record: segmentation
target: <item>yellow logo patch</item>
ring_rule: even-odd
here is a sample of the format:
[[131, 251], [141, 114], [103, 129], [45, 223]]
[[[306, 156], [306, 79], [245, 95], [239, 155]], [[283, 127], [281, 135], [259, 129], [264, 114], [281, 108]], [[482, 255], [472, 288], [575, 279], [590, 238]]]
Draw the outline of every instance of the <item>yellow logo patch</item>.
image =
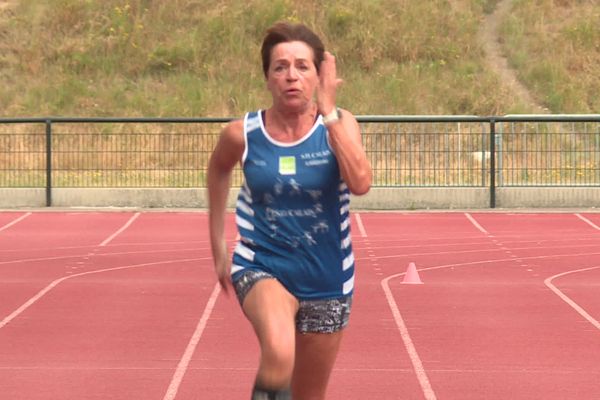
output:
[[295, 156], [280, 156], [279, 159], [279, 173], [282, 175], [292, 175], [296, 174], [296, 160]]

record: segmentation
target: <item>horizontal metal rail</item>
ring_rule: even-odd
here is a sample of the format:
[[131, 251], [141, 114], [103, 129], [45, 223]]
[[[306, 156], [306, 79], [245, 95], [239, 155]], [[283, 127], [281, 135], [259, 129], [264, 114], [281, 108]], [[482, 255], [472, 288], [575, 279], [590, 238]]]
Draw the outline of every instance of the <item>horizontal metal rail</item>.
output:
[[[358, 122], [457, 122], [573, 122], [600, 122], [600, 114], [517, 114], [515, 115], [492, 116], [458, 115], [356, 115]], [[149, 123], [225, 123], [236, 119], [236, 117], [55, 117], [42, 117], [0, 118], [0, 124], [25, 123]]]
[[[491, 208], [495, 207], [496, 187], [523, 186], [600, 186], [600, 114], [555, 115], [515, 115], [493, 116], [455, 115], [360, 115], [356, 117], [361, 126], [364, 146], [373, 168], [375, 187], [489, 187]], [[235, 118], [231, 117], [204, 118], [86, 117], [0, 118], [0, 187], [46, 187], [47, 205], [52, 205], [52, 189], [56, 187], [204, 187], [206, 164], [223, 126]], [[239, 168], [234, 175], [234, 184], [242, 183]]]

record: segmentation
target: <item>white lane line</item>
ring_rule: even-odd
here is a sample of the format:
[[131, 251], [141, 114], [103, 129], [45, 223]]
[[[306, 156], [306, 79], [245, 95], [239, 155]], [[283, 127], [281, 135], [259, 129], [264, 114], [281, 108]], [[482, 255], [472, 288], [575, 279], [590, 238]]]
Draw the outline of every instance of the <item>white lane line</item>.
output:
[[[165, 367], [145, 367], [141, 366], [131, 367], [119, 367], [95, 366], [91, 367], [82, 365], [50, 367], [45, 366], [0, 366], [0, 371], [99, 371], [164, 371]], [[524, 373], [541, 374], [548, 375], [548, 369], [540, 367], [538, 368], [523, 368], [519, 367], [511, 368], [508, 367], [504, 368], [436, 368], [431, 370], [438, 372], [449, 373], [501, 373], [505, 374], [510, 373], [521, 375]], [[343, 372], [400, 372], [405, 373], [412, 372], [412, 368], [354, 368], [334, 367], [333, 370]], [[256, 372], [256, 367], [221, 367], [199, 366], [188, 369], [195, 371], [222, 371], [226, 372], [241, 371], [247, 371]], [[568, 368], [562, 367], [557, 373], [567, 374], [571, 375], [581, 373], [581, 368], [572, 367]]]
[[396, 276], [391, 276], [382, 280], [381, 283], [383, 289], [390, 308], [404, 344], [411, 361], [418, 380], [426, 400], [435, 400], [436, 397], [429, 380], [413, 342], [395, 301], [388, 284], [388, 281]]
[[0, 321], [0, 329], [7, 325], [10, 322], [17, 317], [50, 291], [64, 281], [78, 277], [89, 275], [121, 270], [166, 264], [170, 264], [182, 262], [192, 262], [211, 259], [209, 256], [205, 258], [201, 258], [183, 259], [162, 261], [116, 267], [91, 271], [79, 273], [63, 277], [55, 280], [41, 290], [9, 315]]
[[106, 239], [101, 243], [100, 242], [99, 247], [103, 247], [107, 245], [109, 243], [117, 236], [125, 230], [140, 216], [140, 212], [137, 212], [118, 230]]
[[[600, 252], [590, 252], [586, 253], [573, 253], [549, 255], [519, 257], [520, 260], [530, 260], [554, 258], [590, 256], [600, 255]], [[428, 270], [441, 268], [445, 268], [453, 266], [471, 265], [491, 263], [505, 261], [514, 261], [514, 258], [500, 258], [502, 259], [482, 260], [464, 263], [451, 264], [424, 268], [419, 269], [419, 271], [424, 270]], [[441, 252], [439, 253], [426, 253], [404, 254], [397, 254], [386, 256], [381, 256], [369, 257], [373, 259], [383, 259], [398, 258], [410, 256], [427, 255], [454, 254], [469, 253], [467, 252], [453, 252], [449, 253]], [[500, 249], [495, 250], [485, 250], [480, 252], [493, 251], [503, 251]], [[365, 258], [357, 258], [357, 260], [361, 260]]]
[[595, 229], [600, 231], [600, 227], [598, 226], [588, 219], [584, 217], [578, 213], [576, 213], [575, 216], [576, 216], [580, 219], [588, 224]]
[[[496, 244], [497, 245], [480, 251], [493, 251], [499, 249], [498, 245], [499, 241], [494, 239], [491, 242], [485, 238], [482, 241], [459, 243], [445, 245], [441, 244], [404, 245], [382, 245], [380, 241], [376, 241], [377, 246], [371, 246], [372, 249], [388, 249], [386, 250], [396, 249], [400, 250], [405, 249], [411, 249], [418, 248], [423, 250], [430, 249], [434, 250], [438, 248], [448, 248], [448, 251], [438, 252], [441, 254], [459, 252], [475, 252], [479, 250], [453, 250], [454, 247], [462, 247], [471, 248], [484, 245]], [[502, 242], [504, 245], [525, 246], [529, 247], [513, 247], [512, 250], [545, 249], [571, 248], [578, 247], [598, 247], [598, 241], [596, 237], [592, 239], [576, 239], [556, 241], [546, 241], [542, 240], [538, 241], [510, 242]], [[356, 249], [364, 249], [368, 247], [358, 245], [352, 247]], [[566, 243], [569, 245], [552, 245], [552, 242]], [[584, 240], [594, 244], [579, 244]], [[434, 253], [415, 253], [418, 254], [436, 254]], [[541, 244], [547, 244], [543, 248]]]
[[361, 214], [355, 213], [355, 218], [357, 222], [357, 225], [361, 235], [361, 237], [367, 237], [367, 234], [360, 215]]
[[[163, 399], [164, 400], [173, 400], [176, 396], [184, 376], [188, 369], [189, 364], [191, 360], [212, 312], [214, 308], [217, 299], [221, 291], [221, 287], [219, 282], [217, 282], [203, 312], [196, 328], [191, 338], [177, 367]], [[238, 231], [235, 238], [235, 242], [241, 241], [241, 237]], [[235, 247], [235, 243], [231, 248]]]
[[469, 214], [471, 213], [465, 213], [465, 215], [474, 226], [480, 231], [486, 235], [491, 236], [488, 231], [483, 228], [475, 219], [474, 217]]
[[32, 214], [33, 213], [29, 212], [23, 215], [22, 215], [16, 219], [11, 222], [4, 225], [5, 226], [0, 227], [0, 232], [7, 229], [23, 220]]
[[[175, 250], [177, 245], [196, 245], [200, 246], [211, 243], [209, 240], [202, 241], [200, 240], [195, 240], [191, 241], [173, 241], [138, 243], [131, 242], [125, 243], [113, 244], [110, 248], [115, 249], [121, 247], [135, 247], [137, 248], [148, 247], [171, 246], [168, 248]], [[28, 251], [32, 252], [36, 251], [77, 250], [85, 250], [99, 246], [98, 245], [91, 245], [71, 246], [62, 246], [42, 247], [28, 248]], [[14, 253], [22, 252], [22, 249], [0, 249], [1, 252]], [[210, 249], [210, 247], [203, 248], [199, 247], [199, 249]]]
[[600, 322], [594, 318], [588, 313], [580, 306], [555, 286], [551, 283], [554, 279], [570, 274], [588, 271], [600, 268], [600, 266], [593, 267], [568, 271], [552, 276], [544, 280], [545, 285], [549, 288], [558, 296], [589, 322], [599, 330], [600, 330]]
[[82, 254], [70, 255], [66, 256], [46, 257], [38, 258], [18, 259], [6, 261], [0, 261], [0, 265], [21, 263], [25, 263], [58, 260], [81, 259], [93, 255], [96, 257], [115, 256], [120, 255], [131, 255], [142, 254], [146, 255], [150, 254], [169, 253], [177, 253], [194, 251], [199, 252], [209, 250], [209, 248], [183, 248], [179, 249], [173, 248], [175, 249], [157, 250], [150, 251], [146, 250], [123, 252], [110, 252], [96, 253], [90, 252]]
[[214, 308], [216, 301], [221, 290], [220, 284], [217, 281], [196, 328], [177, 367], [163, 400], [174, 400], [184, 376], [188, 369], [189, 364], [191, 360], [211, 314]]

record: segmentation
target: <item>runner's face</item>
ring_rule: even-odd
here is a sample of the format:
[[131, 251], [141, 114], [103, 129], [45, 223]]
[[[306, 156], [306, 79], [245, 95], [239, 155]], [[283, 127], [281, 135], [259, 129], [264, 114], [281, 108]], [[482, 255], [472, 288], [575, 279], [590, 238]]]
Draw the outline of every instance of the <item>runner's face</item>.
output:
[[318, 83], [318, 76], [314, 61], [314, 56], [312, 48], [305, 43], [300, 41], [279, 43], [271, 50], [271, 60], [267, 76], [267, 86], [272, 95], [274, 104], [288, 108], [292, 110], [302, 110], [311, 102], [316, 87]]

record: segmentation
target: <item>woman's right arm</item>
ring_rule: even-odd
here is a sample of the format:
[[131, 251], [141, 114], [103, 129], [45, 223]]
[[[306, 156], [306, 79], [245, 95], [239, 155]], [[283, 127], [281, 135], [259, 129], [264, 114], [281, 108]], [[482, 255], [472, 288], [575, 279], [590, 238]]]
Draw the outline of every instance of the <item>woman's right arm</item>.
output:
[[237, 120], [228, 124], [222, 131], [208, 163], [207, 180], [209, 211], [209, 228], [212, 254], [216, 274], [222, 287], [226, 292], [231, 282], [230, 271], [231, 267], [228, 255], [225, 234], [225, 217], [232, 172], [236, 164], [241, 160], [245, 147], [245, 143], [243, 135], [243, 120]]

